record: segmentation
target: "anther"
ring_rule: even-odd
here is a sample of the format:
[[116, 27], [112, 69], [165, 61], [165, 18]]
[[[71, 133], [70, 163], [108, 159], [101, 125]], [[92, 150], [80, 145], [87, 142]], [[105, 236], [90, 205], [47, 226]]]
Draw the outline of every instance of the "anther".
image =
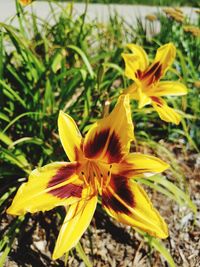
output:
[[108, 171], [108, 176], [110, 176], [110, 171]]
[[110, 165], [110, 170], [112, 167], [112, 165]]
[[84, 175], [84, 172], [82, 170], [81, 174]]
[[94, 173], [93, 171], [93, 176], [96, 177], [95, 171]]
[[100, 176], [103, 177], [103, 174], [101, 172]]

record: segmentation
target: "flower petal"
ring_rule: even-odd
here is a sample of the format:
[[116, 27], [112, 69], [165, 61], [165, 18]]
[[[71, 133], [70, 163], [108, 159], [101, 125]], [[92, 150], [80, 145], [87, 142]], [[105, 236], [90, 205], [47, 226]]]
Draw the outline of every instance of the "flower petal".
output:
[[[176, 96], [186, 95], [187, 93], [187, 89], [185, 85], [183, 83], [171, 81], [161, 81], [163, 82], [159, 82], [154, 91], [153, 93], [152, 91], [152, 95], [159, 96], [165, 96], [172, 95]], [[151, 95], [151, 93], [148, 94]]]
[[128, 178], [142, 177], [148, 175], [153, 174], [151, 175], [165, 171], [168, 167], [169, 169], [169, 165], [160, 159], [156, 157], [148, 155], [146, 155], [138, 153], [132, 153], [125, 157], [123, 161], [118, 164], [113, 164], [112, 169], [112, 173], [115, 174], [119, 174]]
[[63, 147], [70, 161], [75, 161], [79, 159], [82, 155], [81, 148], [82, 138], [77, 126], [73, 119], [68, 115], [61, 111], [60, 111], [58, 119], [58, 126], [59, 134], [61, 141]]
[[144, 70], [148, 67], [149, 61], [148, 63], [148, 58], [146, 53], [143, 49], [143, 48], [135, 44], [127, 44], [127, 48], [128, 48], [131, 50], [132, 54], [128, 53], [122, 53], [122, 56], [125, 62], [125, 75], [129, 78], [135, 81], [135, 82], [139, 82], [140, 75], [141, 75]]
[[122, 56], [125, 62], [125, 73], [124, 73], [126, 77], [133, 80], [137, 83], [139, 83], [139, 79], [141, 71], [142, 66], [140, 60], [140, 58], [138, 56], [130, 54], [127, 54], [123, 53]]
[[31, 212], [44, 211], [49, 210], [56, 206], [70, 204], [80, 199], [82, 194], [83, 187], [83, 183], [78, 177], [76, 173], [77, 163], [56, 162], [47, 165], [41, 168], [38, 168], [31, 172], [29, 177], [28, 182], [22, 184], [19, 189], [13, 201], [11, 206], [8, 208], [7, 213], [15, 215], [22, 215], [27, 212]]
[[132, 83], [129, 87], [123, 90], [123, 94], [129, 94], [131, 99], [132, 99], [132, 98], [137, 100], [139, 99], [138, 92], [138, 87], [136, 83]]
[[131, 99], [134, 99], [139, 101], [138, 108], [142, 108], [146, 105], [150, 104], [151, 103], [151, 99], [147, 94], [143, 92], [140, 85], [139, 86], [135, 83], [129, 86], [129, 87], [125, 89], [123, 93], [125, 94], [129, 94]]
[[154, 65], [158, 62], [161, 67], [160, 71], [160, 75], [158, 76], [164, 76], [165, 72], [166, 72], [173, 62], [175, 58], [176, 54], [176, 50], [175, 46], [171, 43], [168, 43], [162, 46], [158, 49], [153, 63], [151, 64]]
[[111, 180], [109, 185], [103, 193], [102, 200], [103, 205], [109, 215], [113, 217], [120, 222], [142, 230], [148, 233], [153, 236], [161, 238], [167, 238], [168, 234], [168, 230], [166, 224], [158, 212], [153, 206], [150, 200], [144, 190], [135, 182], [126, 179], [126, 177], [120, 176], [114, 176]]
[[53, 254], [53, 258], [54, 260], [60, 257], [65, 253], [75, 246], [89, 225], [92, 219], [97, 203], [97, 196], [93, 196], [95, 197], [92, 197], [88, 200], [82, 200], [77, 203], [71, 205], [68, 211], [60, 231], [59, 234]]
[[177, 126], [180, 123], [181, 117], [174, 109], [169, 107], [165, 101], [161, 98], [152, 96], [151, 98], [152, 100], [152, 104], [154, 108], [158, 113], [159, 117], [163, 120], [167, 122], [171, 122], [176, 124]]
[[141, 46], [134, 44], [127, 44], [126, 47], [131, 50], [131, 52], [135, 55], [136, 55], [140, 58], [141, 66], [142, 66], [141, 69], [142, 71], [146, 69], [148, 67], [149, 63], [148, 57], [145, 51]]
[[87, 158], [101, 160], [108, 163], [118, 162], [129, 152], [130, 146], [130, 142], [134, 139], [133, 130], [133, 126], [129, 101], [129, 95], [121, 95], [115, 107], [111, 113], [107, 117], [96, 122], [88, 132], [84, 141], [83, 147], [84, 153]]
[[143, 106], [147, 105], [151, 103], [151, 99], [145, 92], [144, 94], [140, 88], [138, 88], [138, 98], [139, 102], [138, 107], [139, 109], [145, 107]]

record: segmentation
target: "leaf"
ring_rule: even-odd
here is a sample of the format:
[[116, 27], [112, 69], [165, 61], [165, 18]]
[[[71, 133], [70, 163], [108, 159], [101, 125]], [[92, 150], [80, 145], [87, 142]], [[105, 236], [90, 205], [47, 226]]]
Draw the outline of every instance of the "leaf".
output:
[[134, 228], [137, 232], [143, 236], [145, 241], [151, 246], [155, 249], [163, 256], [170, 266], [171, 267], [176, 267], [176, 265], [173, 259], [168, 250], [163, 243], [154, 237], [153, 237], [142, 231]]
[[15, 90], [11, 88], [7, 83], [6, 85], [6, 82], [0, 79], [0, 85], [2, 85], [2, 89], [3, 88], [9, 92], [9, 94], [10, 92], [13, 97], [14, 95], [14, 98], [20, 102], [23, 107], [26, 107], [26, 105], [23, 99], [17, 94]]
[[68, 45], [67, 48], [69, 48], [77, 52], [81, 57], [86, 66], [91, 77], [92, 78], [94, 78], [95, 74], [93, 71], [92, 67], [87, 57], [83, 51], [78, 47], [73, 45]]
[[156, 175], [143, 179], [136, 179], [139, 181], [144, 184], [145, 184], [158, 191], [164, 194], [170, 198], [174, 200], [180, 205], [187, 205], [196, 215], [197, 209], [196, 205], [192, 202], [188, 194], [184, 192], [175, 185], [166, 179], [164, 176], [160, 175]]
[[75, 248], [78, 253], [80, 257], [83, 261], [85, 263], [86, 267], [92, 267], [92, 265], [90, 261], [84, 251], [79, 241]]
[[162, 242], [156, 239], [157, 238], [152, 238], [150, 242], [151, 245], [164, 257], [170, 266], [171, 267], [176, 267], [176, 265], [172, 257], [167, 249]]

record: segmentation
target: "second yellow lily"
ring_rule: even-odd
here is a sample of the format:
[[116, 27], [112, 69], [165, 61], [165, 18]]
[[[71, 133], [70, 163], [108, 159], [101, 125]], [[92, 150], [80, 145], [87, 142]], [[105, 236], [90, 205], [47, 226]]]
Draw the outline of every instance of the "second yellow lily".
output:
[[187, 89], [184, 84], [176, 81], [159, 81], [165, 74], [168, 69], [171, 65], [175, 58], [176, 52], [176, 48], [171, 42], [162, 46], [158, 49], [153, 63], [149, 65], [149, 63], [147, 55], [143, 48], [135, 44], [128, 44], [127, 46], [131, 51], [133, 53], [123, 53], [122, 56], [125, 62], [125, 74], [128, 78], [133, 79], [135, 83], [128, 87], [123, 93], [129, 93], [133, 99], [139, 100], [139, 108], [141, 108], [148, 104], [152, 104], [154, 108], [158, 113], [161, 119], [165, 121], [174, 123], [179, 124], [181, 118], [179, 114], [173, 109], [169, 107], [165, 101], [160, 96], [177, 95], [183, 95], [187, 94]]

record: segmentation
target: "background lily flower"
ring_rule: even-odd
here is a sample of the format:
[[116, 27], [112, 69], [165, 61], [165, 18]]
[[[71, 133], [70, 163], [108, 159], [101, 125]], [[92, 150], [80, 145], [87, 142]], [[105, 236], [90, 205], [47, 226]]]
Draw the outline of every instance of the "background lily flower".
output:
[[133, 53], [123, 53], [122, 56], [125, 62], [125, 75], [129, 78], [135, 81], [135, 83], [128, 87], [124, 92], [130, 94], [132, 98], [139, 101], [139, 108], [141, 108], [148, 104], [152, 104], [154, 108], [158, 113], [161, 119], [168, 122], [172, 122], [176, 124], [179, 124], [181, 118], [179, 114], [173, 109], [169, 107], [165, 101], [160, 96], [177, 95], [183, 95], [187, 94], [187, 89], [184, 84], [179, 82], [169, 81], [159, 81], [165, 74], [168, 69], [173, 62], [175, 58], [176, 52], [176, 48], [171, 42], [162, 46], [158, 49], [153, 63], [149, 65], [149, 63], [147, 55], [143, 48], [137, 45], [133, 44], [128, 44], [127, 46], [131, 51]]
[[19, 3], [24, 6], [25, 6], [31, 3], [33, 0], [19, 0]]
[[83, 139], [75, 123], [71, 117], [61, 111], [59, 115], [58, 122], [59, 133], [62, 144], [67, 155], [71, 162], [59, 162], [51, 163], [41, 168], [35, 169], [30, 175], [28, 182], [21, 185], [12, 203], [7, 212], [14, 215], [19, 215], [29, 212], [45, 211], [60, 205], [68, 207], [66, 217], [60, 231], [53, 254], [53, 259], [59, 258], [66, 252], [76, 245], [78, 241], [90, 223], [96, 207], [98, 194], [102, 199], [102, 204], [106, 211], [118, 221], [143, 230], [154, 236], [165, 239], [168, 235], [168, 230], [164, 221], [157, 211], [152, 205], [148, 197], [139, 184], [131, 180], [131, 178], [144, 176], [145, 173], [158, 173], [164, 171], [169, 165], [157, 158], [152, 156], [135, 153], [129, 153], [130, 143], [134, 138], [133, 131], [133, 126], [129, 101], [129, 95], [123, 95], [119, 99], [114, 109], [107, 117], [96, 122], [87, 133], [85, 139]]

